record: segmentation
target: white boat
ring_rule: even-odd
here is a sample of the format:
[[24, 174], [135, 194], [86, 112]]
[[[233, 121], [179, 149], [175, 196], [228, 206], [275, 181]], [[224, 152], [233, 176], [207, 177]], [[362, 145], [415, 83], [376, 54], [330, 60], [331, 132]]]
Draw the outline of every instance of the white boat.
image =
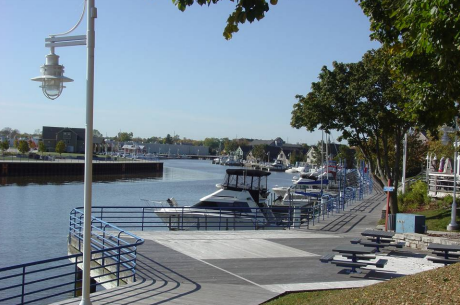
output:
[[289, 168], [285, 170], [285, 173], [289, 173], [294, 174], [292, 173], [297, 173], [299, 172], [297, 168], [295, 167], [291, 167], [293, 168]]
[[268, 195], [267, 184], [267, 178], [271, 173], [258, 170], [234, 169], [227, 169], [224, 182], [220, 185], [220, 189], [213, 193], [200, 199], [198, 203], [192, 206], [178, 207], [173, 198], [169, 199], [170, 207], [153, 207], [154, 211], [171, 230], [178, 229], [176, 230], [216, 229], [253, 229], [268, 226], [270, 222], [275, 219], [274, 215], [266, 205], [265, 201]]
[[273, 193], [277, 196], [277, 199], [283, 198], [287, 195], [287, 191], [291, 189], [291, 195], [295, 197], [296, 193], [298, 195], [308, 196], [311, 195], [316, 196], [321, 190], [321, 186], [327, 186], [330, 180], [325, 179], [321, 180], [316, 177], [311, 177], [307, 178], [305, 177], [301, 177], [294, 180], [292, 186], [276, 186], [272, 188]]

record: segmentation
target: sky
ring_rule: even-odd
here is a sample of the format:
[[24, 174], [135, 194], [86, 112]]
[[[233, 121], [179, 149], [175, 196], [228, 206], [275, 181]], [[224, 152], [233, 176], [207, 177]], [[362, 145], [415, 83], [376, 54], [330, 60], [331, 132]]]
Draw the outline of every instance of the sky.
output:
[[[304, 129], [295, 129], [290, 126], [291, 114], [297, 94], [306, 95], [310, 90], [311, 83], [316, 81], [322, 66], [332, 67], [332, 62], [358, 62], [367, 50], [380, 47], [378, 43], [370, 40], [369, 22], [355, 0], [281, 0], [267, 12], [264, 19], [242, 25], [229, 42], [221, 36], [228, 16], [236, 5], [228, 0], [209, 6], [194, 5], [181, 12], [168, 0], [97, 0], [95, 67], [94, 128], [110, 138], [120, 132], [133, 132], [134, 136], [144, 138], [155, 136], [164, 137], [168, 134], [198, 140], [209, 137], [224, 138], [282, 139], [290, 143], [316, 144], [321, 138], [321, 131], [308, 132]], [[29, 79], [38, 76], [49, 50], [44, 46], [44, 39], [50, 35], [67, 31], [79, 20], [84, 0], [0, 0], [0, 53], [2, 72], [0, 76], [0, 128], [9, 127], [30, 133], [45, 126], [84, 128], [86, 119], [86, 50], [84, 46], [56, 48], [61, 64], [65, 66], [65, 75], [75, 81], [68, 83], [61, 96], [53, 101], [44, 97], [38, 83]], [[82, 35], [86, 33], [86, 18], [71, 35]], [[338, 137], [339, 133], [332, 133], [332, 141]]]

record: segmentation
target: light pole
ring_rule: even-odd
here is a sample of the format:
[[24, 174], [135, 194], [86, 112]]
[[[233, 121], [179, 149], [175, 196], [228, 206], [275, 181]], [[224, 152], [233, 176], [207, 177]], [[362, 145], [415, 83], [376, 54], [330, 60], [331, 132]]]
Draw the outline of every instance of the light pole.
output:
[[407, 153], [407, 149], [408, 135], [406, 131], [404, 139], [403, 152], [403, 164], [402, 183], [402, 194], [406, 193], [405, 192], [406, 174]]
[[[76, 25], [69, 31], [61, 34], [51, 35], [49, 39], [45, 39], [45, 46], [50, 48], [51, 53], [47, 55], [45, 65], [41, 67], [42, 76], [31, 79], [42, 82], [42, 88], [44, 95], [51, 99], [55, 99], [60, 96], [64, 87], [62, 82], [70, 82], [72, 80], [63, 76], [63, 66], [59, 66], [58, 57], [54, 52], [54, 48], [68, 46], [83, 45], [87, 45], [86, 104], [86, 120], [85, 143], [84, 187], [84, 225], [83, 248], [83, 267], [82, 290], [82, 297], [80, 305], [90, 305], [90, 272], [91, 250], [91, 228], [92, 184], [92, 164], [93, 134], [93, 110], [94, 88], [94, 61], [95, 39], [95, 18], [97, 18], [97, 10], [94, 0], [85, 0], [85, 5], [80, 19]], [[87, 19], [87, 34], [78, 36], [64, 36], [76, 29], [82, 20], [86, 9]]]
[[457, 207], [456, 200], [457, 175], [457, 144], [458, 146], [457, 139], [457, 129], [458, 131], [457, 117], [455, 117], [455, 140], [454, 145], [455, 149], [454, 156], [454, 172], [453, 170], [454, 178], [453, 199], [451, 211], [451, 221], [447, 228], [448, 231], [458, 230], [459, 226], [456, 222], [456, 211]]

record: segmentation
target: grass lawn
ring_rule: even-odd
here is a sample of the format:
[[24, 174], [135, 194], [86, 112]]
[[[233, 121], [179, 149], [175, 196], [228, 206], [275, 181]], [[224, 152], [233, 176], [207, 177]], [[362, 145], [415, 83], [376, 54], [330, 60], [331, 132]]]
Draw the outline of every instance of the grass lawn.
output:
[[[420, 215], [424, 215], [426, 220], [425, 224], [427, 225], [429, 230], [438, 231], [446, 231], [446, 229], [451, 220], [451, 209], [437, 209], [435, 210], [426, 210], [414, 212], [414, 214]], [[457, 216], [456, 220], [460, 225], [460, 209], [457, 209]]]
[[336, 290], [296, 293], [285, 295], [264, 304], [267, 305], [313, 305], [328, 304], [333, 305], [338, 304], [342, 305], [361, 304], [404, 304], [408, 305], [417, 304], [460, 304], [460, 287], [459, 283], [460, 273], [460, 262], [446, 267], [442, 267], [432, 270], [423, 272], [413, 275], [397, 278], [381, 283], [361, 288], [342, 290]]

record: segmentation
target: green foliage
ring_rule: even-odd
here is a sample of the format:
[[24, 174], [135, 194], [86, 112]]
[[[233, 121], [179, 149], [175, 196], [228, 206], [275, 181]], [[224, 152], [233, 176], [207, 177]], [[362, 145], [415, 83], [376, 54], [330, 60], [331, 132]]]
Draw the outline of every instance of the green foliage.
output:
[[458, 106], [454, 103], [460, 99], [460, 37], [460, 4], [458, 0], [430, 0], [418, 1], [396, 0], [354, 0], [359, 3], [364, 12], [370, 19], [371, 24], [372, 38], [383, 43], [384, 47], [391, 56], [394, 76], [398, 79], [400, 88], [411, 101], [406, 108], [407, 115], [416, 116], [420, 124], [431, 130], [437, 126], [452, 121], [453, 117], [458, 111]]
[[450, 195], [446, 195], [448, 196], [443, 197], [441, 203], [442, 201], [442, 206], [446, 207], [450, 207], [452, 205], [453, 201], [453, 197]]
[[2, 152], [3, 153], [7, 150], [9, 149], [9, 144], [8, 140], [3, 140], [5, 141], [0, 142], [0, 149]]
[[40, 141], [38, 145], [38, 151], [42, 153], [43, 156], [43, 152], [46, 152], [46, 147], [43, 141]]
[[409, 187], [408, 191], [404, 194], [398, 194], [398, 200], [399, 210], [402, 212], [417, 210], [429, 204], [431, 200], [428, 196], [428, 188], [426, 183], [422, 181], [418, 181]]
[[[402, 150], [401, 145], [404, 132], [415, 122], [406, 118], [404, 114], [405, 105], [409, 102], [396, 87], [391, 75], [391, 68], [387, 65], [388, 57], [384, 50], [368, 51], [360, 62], [348, 64], [333, 62], [333, 70], [323, 67], [319, 76], [319, 81], [312, 84], [310, 92], [305, 96], [297, 95], [298, 102], [294, 106], [290, 125], [298, 129], [304, 127], [309, 131], [321, 129], [327, 132], [335, 129], [343, 134], [337, 140], [345, 139], [352, 146], [357, 146], [371, 165], [374, 174], [380, 181], [383, 186], [389, 178], [394, 181], [396, 188], [400, 177], [401, 156]], [[392, 194], [392, 212], [397, 212], [396, 194]]]
[[131, 141], [133, 137], [133, 133], [131, 132], [127, 133], [129, 132], [119, 132], [117, 136], [117, 140], [121, 142], [124, 142]]
[[17, 148], [20, 153], [24, 154], [28, 152], [29, 152], [30, 149], [29, 146], [28, 142], [24, 140], [20, 140], [18, 143], [18, 144]]
[[[438, 231], [447, 231], [447, 227], [451, 220], [451, 209], [449, 205], [449, 208], [445, 208], [445, 207], [437, 209], [431, 210], [420, 211], [416, 212], [416, 214], [425, 216], [425, 224], [429, 230]], [[457, 208], [457, 223], [460, 223], [460, 210]]]
[[[265, 13], [269, 11], [269, 5], [267, 0], [237, 0], [236, 3], [235, 9], [230, 15], [227, 20], [227, 24], [224, 30], [223, 35], [227, 40], [232, 39], [232, 34], [239, 31], [238, 24], [244, 24], [247, 20], [251, 23], [256, 19], [259, 21], [265, 17]], [[196, 2], [200, 5], [208, 5], [215, 4], [221, 0], [172, 0], [173, 4], [176, 5], [179, 10], [185, 11], [186, 7], [192, 5]], [[270, 5], [276, 5], [279, 0], [270, 0]], [[230, 1], [235, 2], [234, 0]]]
[[173, 144], [173, 139], [170, 134], [166, 134], [168, 135], [163, 139], [163, 144]]
[[65, 142], [61, 140], [62, 141], [60, 141], [56, 144], [55, 151], [61, 155], [64, 151], [65, 152], [66, 147]]
[[208, 146], [211, 154], [217, 153], [217, 151], [221, 149], [220, 146], [220, 140], [217, 138], [205, 138], [203, 142], [204, 147], [205, 146]]
[[255, 158], [263, 162], [266, 155], [266, 148], [269, 146], [262, 144], [258, 144], [260, 145], [256, 145], [253, 147], [252, 154], [254, 157]]
[[235, 151], [237, 150], [239, 145], [238, 144], [237, 140], [233, 140], [225, 139], [224, 142], [224, 151], [225, 149], [226, 153], [230, 153]]
[[294, 150], [295, 151], [292, 151], [289, 157], [289, 161], [291, 164], [295, 164], [297, 162], [303, 162], [305, 158], [304, 154], [302, 152]]
[[354, 168], [355, 160], [355, 151], [347, 146], [345, 145], [341, 145], [339, 151], [339, 152], [335, 158], [335, 161], [339, 161], [346, 162], [346, 167], [347, 169], [351, 169]]

